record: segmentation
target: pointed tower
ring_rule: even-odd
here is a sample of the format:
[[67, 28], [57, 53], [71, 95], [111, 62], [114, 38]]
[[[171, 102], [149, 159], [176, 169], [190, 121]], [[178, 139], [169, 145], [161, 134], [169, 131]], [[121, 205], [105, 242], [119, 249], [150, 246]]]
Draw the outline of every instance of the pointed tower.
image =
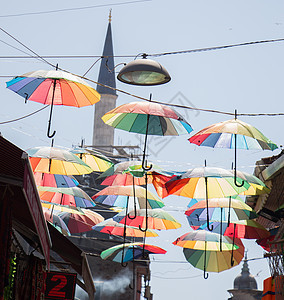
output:
[[[114, 136], [114, 128], [105, 124], [101, 118], [105, 113], [116, 107], [116, 103], [117, 95], [115, 90], [99, 85], [97, 85], [97, 90], [101, 95], [101, 99], [95, 106], [94, 120], [93, 135], [93, 146], [101, 149], [106, 151], [113, 152]], [[103, 52], [103, 57], [101, 61], [100, 69], [99, 73], [98, 82], [99, 83], [115, 88], [116, 88], [116, 82], [114, 66], [113, 47], [112, 39], [111, 22], [111, 10], [109, 16], [109, 21]]]
[[257, 288], [257, 284], [256, 280], [252, 274], [251, 276], [248, 265], [247, 253], [246, 251], [241, 273], [235, 278], [234, 283], [234, 289], [228, 290], [232, 297], [228, 299], [231, 300], [261, 300], [262, 296], [262, 291], [258, 290]]

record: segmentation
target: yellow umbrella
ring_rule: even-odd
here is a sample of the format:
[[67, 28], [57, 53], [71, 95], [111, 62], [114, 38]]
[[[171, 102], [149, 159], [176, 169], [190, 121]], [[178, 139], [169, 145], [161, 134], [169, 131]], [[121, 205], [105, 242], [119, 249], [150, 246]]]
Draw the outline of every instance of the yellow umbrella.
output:
[[53, 174], [68, 175], [80, 175], [87, 174], [93, 172], [93, 171], [90, 167], [74, 154], [64, 149], [57, 148], [53, 147], [35, 147], [27, 150], [26, 152], [28, 153], [33, 172], [37, 172]]

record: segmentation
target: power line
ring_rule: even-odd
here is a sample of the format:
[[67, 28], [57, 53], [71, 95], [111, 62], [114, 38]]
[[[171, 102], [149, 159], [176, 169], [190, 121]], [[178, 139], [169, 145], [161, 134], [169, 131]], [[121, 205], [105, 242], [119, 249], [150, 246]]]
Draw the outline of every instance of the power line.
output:
[[128, 4], [138, 3], [143, 2], [147, 2], [152, 0], [138, 0], [136, 1], [132, 1], [116, 3], [105, 4], [88, 6], [83, 7], [69, 8], [59, 9], [55, 10], [43, 11], [36, 12], [20, 13], [16, 14], [0, 15], [0, 18], [15, 17], [27, 16], [34, 15], [38, 15], [55, 13], [71, 11], [83, 10], [97, 8], [111, 6], [116, 6]]
[[[160, 102], [162, 101], [151, 100], [152, 103], [163, 104], [161, 105], [171, 106], [179, 108], [194, 110], [198, 111], [215, 113], [233, 116], [235, 116], [235, 112], [227, 112], [218, 110], [206, 109], [188, 106], [170, 103]], [[69, 73], [80, 78], [101, 86], [120, 92], [127, 95], [141, 100], [150, 101], [149, 99], [144, 97], [133, 94], [123, 90], [106, 85], [90, 79], [84, 76], [78, 75], [61, 68], [57, 68], [63, 71]], [[39, 55], [34, 51], [21, 42], [2, 28], [0, 26], [0, 30], [3, 32], [11, 38], [20, 44], [35, 55], [36, 55], [36, 58], [41, 59], [41, 60], [54, 68], [57, 67]], [[238, 116], [284, 116], [284, 113], [279, 112], [281, 113], [238, 113]], [[250, 42], [253, 43], [258, 43], [256, 42]], [[280, 39], [283, 40], [284, 42], [284, 39]]]
[[[219, 50], [231, 48], [236, 47], [253, 45], [260, 44], [268, 43], [283, 42], [284, 38], [280, 38], [278, 39], [263, 40], [257, 41], [253, 41], [228, 45], [226, 45], [211, 47], [193, 49], [177, 51], [159, 53], [151, 54], [142, 54], [148, 57], [156, 57], [168, 55], [184, 54], [202, 52]], [[136, 55], [131, 54], [125, 55], [115, 55], [111, 56], [95, 55], [49, 55], [41, 56], [41, 58], [50, 59], [82, 59], [105, 58], [111, 57], [116, 58], [134, 58], [142, 56], [141, 52], [140, 54]], [[18, 59], [37, 58], [37, 56], [33, 56], [29, 55], [30, 56], [0, 56], [0, 59]], [[12, 47], [14, 46], [7, 44]], [[17, 50], [21, 51], [20, 49]], [[151, 0], [146, 0], [149, 1]]]

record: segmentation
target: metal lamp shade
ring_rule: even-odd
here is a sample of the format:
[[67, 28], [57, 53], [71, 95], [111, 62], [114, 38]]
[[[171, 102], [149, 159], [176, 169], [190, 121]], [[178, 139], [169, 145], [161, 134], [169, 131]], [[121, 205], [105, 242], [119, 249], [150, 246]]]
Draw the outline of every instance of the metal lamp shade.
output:
[[127, 65], [122, 68], [117, 77], [121, 81], [128, 84], [144, 86], [149, 86], [163, 84], [168, 82], [172, 79], [167, 71], [162, 65], [155, 61], [148, 59], [137, 59], [127, 64]]

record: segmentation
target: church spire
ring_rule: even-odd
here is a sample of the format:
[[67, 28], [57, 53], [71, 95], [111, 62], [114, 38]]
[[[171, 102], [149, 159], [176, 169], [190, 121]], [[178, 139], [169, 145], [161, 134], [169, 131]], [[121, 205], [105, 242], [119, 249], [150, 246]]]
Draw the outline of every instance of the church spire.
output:
[[[109, 16], [109, 22], [108, 26], [104, 45], [102, 58], [100, 68], [98, 80], [98, 84], [99, 83], [109, 86], [113, 88], [116, 88], [116, 82], [114, 66], [113, 47], [112, 38], [111, 21], [112, 17], [110, 9]], [[97, 85], [97, 91], [101, 94], [105, 94], [116, 95], [116, 91], [100, 85]]]

